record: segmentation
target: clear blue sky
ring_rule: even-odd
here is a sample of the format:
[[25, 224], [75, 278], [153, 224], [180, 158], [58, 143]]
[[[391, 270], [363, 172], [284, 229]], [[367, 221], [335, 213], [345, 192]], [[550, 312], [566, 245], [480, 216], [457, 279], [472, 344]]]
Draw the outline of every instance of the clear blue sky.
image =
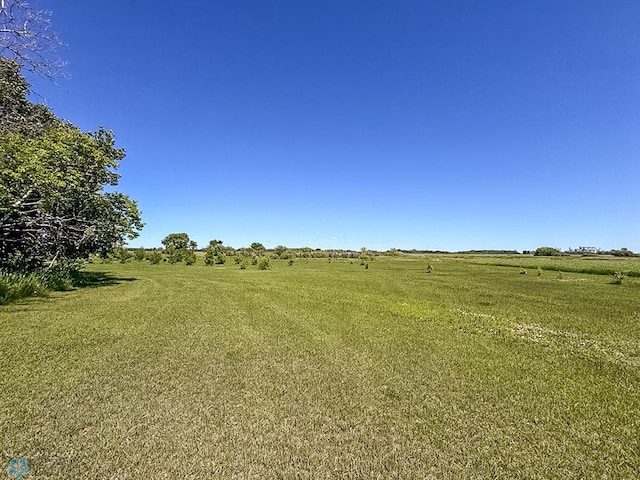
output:
[[213, 238], [238, 248], [257, 241], [270, 248], [279, 245], [320, 248], [523, 249], [588, 246], [640, 250], [640, 2], [636, 0], [437, 1], [367, 0], [196, 0], [192, 2], [64, 1], [40, 1], [40, 5], [53, 11], [53, 25], [68, 47], [60, 52], [71, 78], [53, 84], [32, 78], [35, 89], [58, 115], [89, 131], [103, 125], [116, 133], [118, 145], [127, 149], [119, 189], [137, 200], [147, 226], [131, 246], [157, 246], [169, 232], [186, 232], [203, 247]]

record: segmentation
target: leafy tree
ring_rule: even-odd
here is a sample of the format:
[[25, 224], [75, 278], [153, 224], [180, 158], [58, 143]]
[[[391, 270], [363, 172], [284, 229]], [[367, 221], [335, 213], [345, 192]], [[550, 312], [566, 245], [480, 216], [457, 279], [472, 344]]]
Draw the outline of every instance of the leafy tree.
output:
[[[26, 92], [22, 85], [10, 91], [21, 97], [12, 99], [3, 90], [4, 104], [19, 106], [9, 110], [15, 118], [8, 120], [2, 114], [0, 122], [0, 267], [11, 269], [34, 269], [49, 261], [52, 265], [56, 260], [86, 258], [93, 253], [105, 255], [116, 246], [136, 237], [143, 224], [135, 201], [120, 193], [104, 192], [104, 186], [117, 186], [119, 177], [116, 171], [125, 155], [123, 149], [116, 148], [114, 134], [102, 128], [93, 133], [84, 133], [71, 124], [57, 120], [51, 113], [39, 108], [30, 109], [23, 101]], [[0, 70], [3, 80], [11, 84], [16, 69], [11, 67]], [[6, 60], [0, 60], [0, 64], [6, 66]], [[29, 127], [20, 127], [21, 121]]]
[[258, 254], [262, 253], [266, 251], [266, 249], [262, 243], [257, 242], [253, 242], [250, 247], [254, 252]]
[[161, 242], [164, 246], [168, 249], [172, 247], [178, 250], [185, 250], [189, 248], [193, 242], [190, 239], [187, 233], [171, 233], [164, 238]]
[[[195, 256], [195, 250], [197, 247], [197, 243], [189, 238], [188, 234], [184, 233], [171, 233], [164, 238], [161, 242], [165, 247], [168, 260], [171, 264], [183, 261], [192, 260]], [[189, 252], [193, 253], [192, 257]]]
[[30, 88], [28, 82], [20, 73], [20, 65], [14, 61], [0, 57], [0, 131], [18, 133], [31, 137], [41, 135], [47, 127], [62, 124], [45, 105], [31, 103], [27, 98]]

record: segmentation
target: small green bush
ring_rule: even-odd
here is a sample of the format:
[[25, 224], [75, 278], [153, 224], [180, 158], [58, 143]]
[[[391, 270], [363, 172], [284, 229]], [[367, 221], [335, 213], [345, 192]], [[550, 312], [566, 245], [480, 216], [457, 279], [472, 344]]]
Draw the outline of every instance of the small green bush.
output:
[[261, 257], [259, 261], [258, 262], [258, 269], [262, 270], [266, 270], [270, 268], [271, 264], [270, 261], [270, 257], [266, 256], [267, 257]]
[[158, 264], [163, 260], [163, 256], [161, 252], [157, 250], [153, 250], [147, 254], [147, 258], [152, 265], [154, 265]]
[[247, 259], [248, 258], [243, 258], [240, 263], [240, 269], [244, 270], [248, 268], [249, 263]]
[[618, 285], [622, 284], [623, 280], [629, 276], [624, 272], [620, 271], [616, 271], [613, 275], [614, 278], [613, 283]]
[[134, 254], [127, 249], [120, 246], [116, 246], [113, 250], [109, 256], [114, 260], [118, 261], [123, 264], [129, 261], [134, 258]]
[[197, 258], [195, 252], [192, 250], [187, 250], [183, 252], [183, 259], [186, 265], [192, 265], [196, 263]]
[[135, 260], [139, 261], [143, 261], [145, 259], [146, 255], [145, 249], [141, 247], [134, 250], [133, 253]]

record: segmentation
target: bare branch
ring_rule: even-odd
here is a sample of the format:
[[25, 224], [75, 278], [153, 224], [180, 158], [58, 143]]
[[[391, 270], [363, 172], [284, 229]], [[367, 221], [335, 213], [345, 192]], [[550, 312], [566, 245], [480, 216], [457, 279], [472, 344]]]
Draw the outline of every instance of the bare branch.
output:
[[58, 36], [51, 28], [51, 12], [32, 8], [25, 0], [0, 0], [0, 55], [17, 61], [23, 68], [46, 78], [62, 77], [64, 64], [55, 53], [57, 48], [63, 46]]

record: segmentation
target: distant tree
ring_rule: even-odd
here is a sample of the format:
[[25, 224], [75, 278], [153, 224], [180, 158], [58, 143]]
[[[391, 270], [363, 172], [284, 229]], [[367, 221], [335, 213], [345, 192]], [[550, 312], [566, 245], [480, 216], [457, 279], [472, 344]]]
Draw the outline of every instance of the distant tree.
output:
[[253, 251], [259, 254], [265, 251], [266, 251], [266, 249], [262, 243], [257, 242], [253, 242], [250, 247]]
[[612, 250], [610, 253], [615, 256], [624, 257], [630, 257], [635, 256], [635, 253], [627, 248], [622, 247], [624, 248], [622, 248], [618, 250]]
[[171, 233], [164, 238], [161, 242], [165, 247], [165, 248], [169, 248], [173, 247], [177, 250], [185, 250], [189, 248], [191, 241], [187, 233]]
[[[165, 247], [165, 249], [169, 263], [174, 264], [183, 261], [192, 260], [195, 256], [195, 250], [197, 247], [197, 243], [189, 238], [188, 234], [184, 233], [171, 233], [164, 238], [161, 242]], [[189, 252], [193, 253], [192, 257]]]
[[208, 246], [205, 251], [205, 265], [224, 264], [226, 261], [226, 249], [223, 245], [223, 242], [220, 240], [211, 240]]
[[561, 253], [558, 249], [551, 247], [540, 247], [535, 250], [534, 255], [537, 256], [557, 256], [561, 255]]
[[280, 245], [279, 245], [275, 247], [274, 252], [276, 254], [277, 258], [284, 258], [284, 256], [287, 251], [287, 247]]

